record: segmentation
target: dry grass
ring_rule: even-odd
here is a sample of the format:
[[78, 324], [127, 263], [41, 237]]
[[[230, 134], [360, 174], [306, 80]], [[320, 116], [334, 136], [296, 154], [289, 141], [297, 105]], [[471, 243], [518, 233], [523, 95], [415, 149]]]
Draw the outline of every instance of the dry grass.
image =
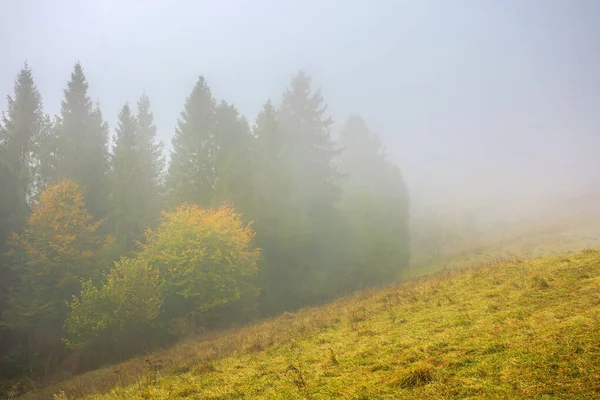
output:
[[173, 348], [152, 354], [150, 361], [135, 359], [114, 367], [91, 372], [31, 394], [25, 398], [51, 398], [53, 393], [64, 392], [61, 398], [124, 399], [172, 399], [176, 398], [221, 399], [254, 398], [309, 399], [470, 398], [558, 398], [581, 399], [600, 398], [600, 252], [588, 250], [581, 253], [524, 261], [495, 262], [461, 271], [447, 271], [426, 279], [419, 279], [387, 289], [365, 291], [322, 307], [305, 309], [292, 316], [285, 316], [238, 329], [184, 342]]
[[318, 308], [309, 308], [242, 328], [210, 333], [140, 358], [64, 380], [26, 395], [24, 399], [125, 399], [162, 399], [185, 398], [219, 399], [324, 398], [361, 399], [413, 398], [600, 398], [600, 253], [592, 251], [527, 261], [523, 258], [600, 246], [599, 229], [591, 223], [574, 228], [568, 225], [500, 237], [480, 238], [476, 241], [456, 245], [441, 258], [427, 266], [417, 265], [405, 272], [406, 283], [389, 288], [363, 291]]

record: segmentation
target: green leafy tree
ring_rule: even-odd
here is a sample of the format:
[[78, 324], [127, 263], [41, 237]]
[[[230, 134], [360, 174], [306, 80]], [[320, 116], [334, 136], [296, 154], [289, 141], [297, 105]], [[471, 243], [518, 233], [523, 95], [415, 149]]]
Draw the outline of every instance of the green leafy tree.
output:
[[107, 212], [106, 181], [109, 165], [108, 142], [108, 125], [103, 119], [99, 106], [93, 104], [88, 94], [88, 84], [83, 72], [81, 65], [77, 62], [65, 90], [55, 138], [54, 151], [55, 158], [54, 163], [53, 180], [59, 180], [65, 178], [71, 179], [80, 185], [86, 194], [86, 201], [91, 212], [98, 218], [103, 218]]
[[171, 213], [165, 213], [162, 221], [156, 229], [147, 231], [145, 241], [137, 256], [147, 261], [149, 265], [158, 269], [164, 278], [165, 314], [169, 319], [183, 317], [190, 312], [204, 312], [226, 304], [240, 298], [242, 293], [252, 289], [247, 279], [257, 273], [257, 262], [260, 252], [253, 246], [254, 232], [249, 226], [243, 224], [241, 215], [236, 213], [232, 207], [222, 206], [218, 210], [208, 209], [201, 209], [194, 205], [183, 205]]
[[168, 202], [172, 207], [187, 202], [198, 204], [205, 206], [210, 206], [214, 197], [215, 173], [214, 169], [216, 153], [214, 131], [216, 102], [204, 78], [200, 77], [192, 92], [188, 97], [184, 109], [178, 122], [176, 131], [172, 141], [171, 161], [166, 182], [168, 193]]
[[162, 280], [157, 269], [151, 267], [143, 260], [135, 258], [123, 258], [118, 261], [107, 275], [104, 285], [99, 289], [89, 280], [84, 282], [80, 297], [74, 297], [70, 307], [70, 312], [65, 323], [67, 334], [66, 345], [71, 349], [102, 354], [104, 359], [117, 356], [125, 356], [152, 341], [152, 322], [158, 317], [163, 301], [163, 295], [161, 291]]
[[171, 213], [165, 213], [162, 221], [156, 229], [147, 231], [145, 242], [132, 258], [124, 258], [117, 262], [108, 274], [105, 283], [98, 289], [91, 283], [85, 284], [81, 297], [74, 299], [66, 325], [68, 333], [67, 343], [71, 348], [88, 349], [98, 346], [126, 348], [135, 341], [146, 344], [165, 333], [180, 329], [196, 319], [236, 301], [246, 294], [256, 293], [249, 279], [257, 273], [257, 262], [260, 251], [253, 246], [254, 232], [231, 207], [224, 206], [216, 210], [199, 208], [193, 205], [183, 205]]

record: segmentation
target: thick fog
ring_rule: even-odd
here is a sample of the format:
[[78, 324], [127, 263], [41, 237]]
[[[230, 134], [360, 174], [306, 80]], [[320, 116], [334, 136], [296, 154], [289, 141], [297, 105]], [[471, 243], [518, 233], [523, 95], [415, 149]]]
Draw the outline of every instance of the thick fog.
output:
[[[121, 104], [134, 101], [145, 91], [152, 100], [159, 134], [168, 146], [185, 99], [201, 73], [206, 77], [216, 97], [232, 102], [252, 121], [266, 99], [278, 101], [291, 76], [303, 68], [321, 89], [338, 128], [348, 115], [357, 111], [381, 137], [392, 159], [401, 167], [410, 189], [414, 208], [436, 205], [519, 209], [520, 205], [540, 204], [539, 200], [590, 192], [599, 179], [600, 117], [600, 2], [595, 0], [401, 1], [283, 1], [277, 0], [213, 1], [19, 0], [0, 3], [0, 94], [12, 93], [14, 78], [26, 60], [32, 69], [48, 114], [58, 113], [65, 85], [76, 61], [80, 61], [89, 80], [91, 97], [98, 100], [113, 130]], [[7, 109], [3, 98], [0, 109]]]

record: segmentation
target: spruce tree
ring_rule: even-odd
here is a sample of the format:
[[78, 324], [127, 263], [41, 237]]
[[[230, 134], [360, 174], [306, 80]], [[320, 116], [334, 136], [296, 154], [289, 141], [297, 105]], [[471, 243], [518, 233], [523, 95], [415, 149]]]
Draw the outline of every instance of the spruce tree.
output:
[[251, 208], [253, 199], [252, 180], [252, 138], [249, 125], [245, 117], [241, 116], [235, 106], [230, 105], [223, 101], [216, 107], [214, 132], [215, 148], [215, 197], [213, 201], [213, 206], [218, 206], [223, 202], [228, 202], [244, 213], [248, 212]]
[[398, 167], [389, 161], [377, 136], [372, 133], [364, 121], [354, 114], [347, 121], [340, 131], [340, 141], [344, 147], [340, 160], [340, 169], [344, 175], [342, 183], [343, 194], [341, 206], [348, 218], [352, 240], [351, 245], [353, 252], [348, 264], [351, 284], [355, 287], [385, 283], [396, 278], [401, 269], [408, 266], [410, 253], [409, 216], [409, 200], [407, 190], [401, 173]]
[[271, 314], [296, 308], [301, 305], [302, 300], [300, 294], [303, 286], [309, 281], [303, 270], [303, 253], [306, 248], [306, 236], [293, 194], [293, 182], [288, 160], [283, 153], [284, 139], [279, 122], [276, 108], [269, 100], [258, 115], [253, 126], [254, 144], [254, 185], [256, 196], [252, 216], [257, 234], [256, 240], [263, 253], [262, 265], [259, 271], [259, 279], [261, 290], [260, 302], [261, 312], [265, 314]]
[[38, 163], [37, 149], [41, 134], [45, 126], [46, 117], [44, 113], [40, 94], [34, 82], [31, 70], [26, 63], [16, 78], [13, 96], [7, 96], [7, 112], [2, 114], [2, 120], [4, 125], [2, 138], [0, 138], [0, 144], [3, 148], [3, 158], [18, 177], [18, 182], [17, 192], [21, 203], [28, 201], [34, 192], [36, 179], [36, 171]]
[[284, 93], [278, 117], [284, 138], [284, 153], [293, 171], [297, 194], [307, 206], [321, 208], [331, 206], [339, 197], [338, 179], [339, 175], [333, 166], [332, 162], [338, 150], [330, 135], [330, 129], [333, 122], [331, 118], [325, 116], [327, 108], [319, 89], [313, 93], [311, 87], [311, 78], [301, 70], [292, 80], [290, 85]]
[[109, 214], [109, 221], [122, 250], [128, 250], [135, 239], [139, 238], [143, 229], [141, 225], [142, 215], [142, 208], [139, 203], [141, 199], [138, 189], [140, 170], [139, 158], [136, 149], [136, 136], [137, 122], [129, 107], [126, 103], [121, 109], [114, 139], [112, 166], [109, 176], [110, 193], [109, 198], [110, 207]]
[[159, 215], [160, 208], [159, 189], [162, 171], [162, 143], [155, 143], [156, 132], [150, 107], [149, 99], [144, 94], [138, 104], [138, 119], [133, 115], [129, 106], [125, 105], [120, 112], [114, 142], [111, 170], [109, 175], [110, 195], [110, 209], [109, 214], [110, 224], [117, 238], [119, 246], [122, 251], [130, 250], [135, 242], [142, 238], [145, 228], [152, 225]]
[[109, 166], [108, 149], [108, 125], [103, 119], [98, 103], [94, 106], [88, 94], [88, 84], [81, 66], [78, 62], [74, 67], [71, 77], [64, 92], [64, 99], [62, 103], [58, 129], [56, 135], [56, 161], [55, 180], [66, 178], [72, 179], [81, 186], [85, 193], [86, 201], [91, 212], [98, 218], [103, 218], [106, 213], [106, 178]]
[[278, 205], [284, 205], [290, 202], [291, 188], [291, 178], [288, 160], [284, 156], [284, 139], [279, 122], [276, 109], [269, 99], [264, 105], [257, 117], [253, 127], [254, 143], [254, 183], [260, 203], [267, 206], [267, 210]]
[[303, 72], [299, 72], [292, 80], [290, 85], [284, 93], [278, 116], [283, 142], [282, 156], [288, 164], [292, 179], [293, 200], [299, 213], [299, 222], [303, 248], [299, 256], [295, 256], [303, 270], [302, 278], [298, 282], [298, 298], [301, 303], [322, 300], [336, 294], [331, 286], [341, 280], [339, 273], [345, 262], [345, 236], [346, 228], [342, 217], [334, 205], [339, 199], [339, 180], [340, 176], [333, 163], [334, 157], [340, 152], [329, 134], [333, 119], [326, 116], [327, 107], [319, 90], [313, 92], [311, 86], [311, 78]]
[[[12, 233], [19, 231], [25, 225], [29, 210], [28, 203], [35, 191], [36, 173], [38, 162], [37, 152], [38, 144], [44, 126], [45, 116], [43, 112], [41, 96], [34, 82], [32, 72], [26, 63], [17, 76], [14, 87], [14, 94], [7, 96], [7, 112], [3, 113], [0, 120], [0, 239], [0, 316], [4, 313], [6, 305], [5, 298], [7, 289], [16, 281], [17, 275], [13, 269], [9, 268], [11, 261], [8, 256], [7, 241]], [[0, 348], [7, 344], [0, 340]]]
[[144, 200], [142, 204], [144, 217], [143, 220], [145, 226], [152, 225], [160, 215], [162, 199], [161, 198], [163, 182], [164, 166], [163, 143], [157, 141], [156, 134], [157, 130], [154, 124], [154, 118], [150, 106], [150, 99], [144, 94], [139, 100], [137, 105], [138, 109], [137, 118], [136, 143], [136, 151], [138, 155], [140, 164], [138, 178], [137, 176], [140, 196]]
[[172, 154], [166, 183], [168, 194], [168, 201], [171, 207], [184, 203], [191, 203], [206, 207], [210, 206], [214, 197], [215, 179], [215, 171], [214, 166], [216, 153], [214, 133], [214, 124], [216, 103], [208, 86], [205, 79], [201, 76], [187, 100], [178, 122], [176, 131], [172, 141]]

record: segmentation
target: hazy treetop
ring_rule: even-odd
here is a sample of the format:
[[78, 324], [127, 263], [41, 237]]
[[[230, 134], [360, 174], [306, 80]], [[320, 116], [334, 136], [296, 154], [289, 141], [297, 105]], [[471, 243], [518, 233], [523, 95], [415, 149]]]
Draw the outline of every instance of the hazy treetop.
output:
[[[114, 130], [119, 109], [125, 101], [134, 102], [144, 90], [152, 100], [159, 136], [168, 143], [186, 98], [201, 73], [205, 75], [216, 97], [234, 104], [252, 120], [269, 96], [278, 104], [283, 89], [297, 69], [306, 69], [322, 92], [337, 125], [351, 112], [360, 112], [374, 130], [380, 133], [390, 155], [399, 163], [415, 196], [436, 197], [450, 187], [476, 196], [496, 198], [503, 192], [558, 190], [587, 183], [598, 177], [600, 138], [600, 2], [595, 0], [397, 1], [246, 0], [242, 1], [148, 0], [125, 1], [109, 0], [22, 0], [0, 2], [0, 47], [3, 51], [0, 66], [0, 95], [10, 94], [16, 74], [27, 59], [43, 97], [46, 111], [56, 113], [74, 62], [81, 61], [88, 79], [92, 98], [101, 102], [102, 111]], [[7, 108], [3, 97], [0, 109]]]

